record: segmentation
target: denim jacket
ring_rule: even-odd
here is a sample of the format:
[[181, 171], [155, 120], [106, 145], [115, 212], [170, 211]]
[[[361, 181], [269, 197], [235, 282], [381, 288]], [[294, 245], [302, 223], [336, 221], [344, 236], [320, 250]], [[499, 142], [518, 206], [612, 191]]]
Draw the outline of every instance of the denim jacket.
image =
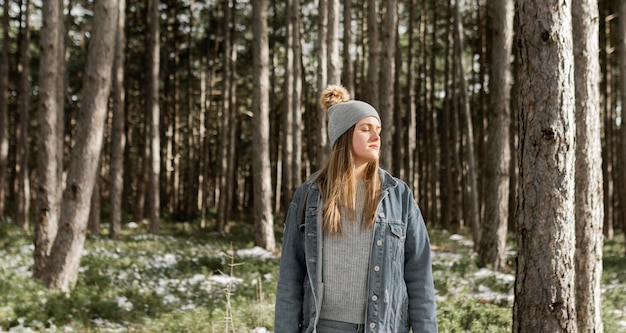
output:
[[[366, 332], [407, 333], [412, 329], [414, 333], [432, 333], [438, 331], [429, 239], [423, 218], [410, 189], [405, 183], [380, 168], [381, 182], [381, 195], [377, 210], [368, 276], [368, 300], [365, 326]], [[276, 294], [275, 321], [275, 333], [315, 332], [320, 313], [324, 285], [322, 279], [322, 202], [319, 189], [310, 177], [296, 192], [289, 208], [285, 223], [279, 276]], [[306, 207], [300, 206], [306, 196]], [[305, 221], [300, 221], [302, 213]]]

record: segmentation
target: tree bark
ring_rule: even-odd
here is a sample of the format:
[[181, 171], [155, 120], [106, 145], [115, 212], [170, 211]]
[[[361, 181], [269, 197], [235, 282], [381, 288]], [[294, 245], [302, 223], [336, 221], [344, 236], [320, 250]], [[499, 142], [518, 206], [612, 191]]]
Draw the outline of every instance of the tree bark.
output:
[[367, 74], [365, 92], [363, 99], [377, 109], [380, 107], [379, 96], [379, 43], [378, 20], [378, 0], [367, 0], [367, 26], [368, 46], [367, 69]]
[[512, 50], [513, 32], [514, 0], [504, 0], [499, 2], [491, 1], [493, 34], [492, 43], [490, 82], [490, 95], [491, 104], [489, 112], [489, 124], [490, 132], [487, 138], [487, 163], [485, 167], [485, 180], [486, 184], [485, 197], [485, 214], [482, 226], [481, 239], [479, 250], [480, 266], [490, 265], [497, 270], [503, 269], [506, 263], [506, 241], [508, 225], [509, 205], [511, 149], [510, 142], [510, 131], [511, 114], [510, 105], [511, 71], [510, 59]]
[[351, 96], [355, 96], [355, 89], [354, 68], [351, 49], [352, 47], [352, 0], [343, 1], [343, 36], [342, 41], [343, 45], [342, 56], [343, 63], [342, 68], [342, 81], [343, 85], [350, 94]]
[[62, 157], [63, 148], [57, 146], [62, 144], [63, 131], [61, 126], [63, 111], [62, 99], [58, 98], [62, 95], [63, 86], [59, 86], [59, 82], [64, 82], [62, 68], [60, 64], [64, 62], [62, 46], [57, 42], [62, 39], [64, 28], [62, 17], [62, 0], [56, 1], [44, 1], [42, 8], [42, 18], [43, 22], [40, 45], [39, 84], [38, 127], [37, 184], [36, 183], [37, 201], [35, 228], [33, 277], [39, 278], [43, 276], [48, 255], [56, 237], [60, 210], [60, 200], [62, 192], [60, 176], [63, 168]]
[[[327, 42], [328, 34], [327, 28], [328, 22], [328, 17], [327, 0], [319, 0], [318, 7], [318, 30], [316, 43], [318, 64], [317, 71], [317, 91], [318, 93], [325, 89], [328, 83], [328, 46]], [[313, 142], [315, 149], [315, 156], [314, 169], [318, 169], [322, 165], [327, 158], [332, 148], [328, 142], [327, 131], [327, 114], [320, 106], [316, 104], [314, 119], [315, 123], [314, 127], [315, 137]]]
[[520, 0], [518, 4], [520, 25], [519, 46], [520, 65], [519, 86], [520, 139], [519, 148], [519, 187], [516, 237], [518, 254], [513, 325], [513, 332], [577, 332], [575, 300], [575, 217], [574, 168], [575, 164], [574, 65], [572, 44], [571, 15], [570, 1], [559, 1], [553, 0], [541, 2]]
[[85, 238], [91, 197], [102, 144], [108, 97], [110, 92], [111, 74], [115, 44], [115, 35], [118, 12], [117, 0], [96, 0], [94, 4], [94, 25], [87, 61], [83, 85], [83, 103], [77, 121], [76, 143], [73, 149], [62, 204], [59, 232], [52, 247], [43, 283], [49, 288], [68, 292], [76, 282]]
[[119, 8], [116, 38], [116, 47], [113, 71], [113, 107], [111, 140], [110, 195], [110, 228], [109, 237], [112, 239], [117, 239], [121, 237], [122, 200], [124, 185], [124, 155], [126, 144], [126, 139], [124, 130], [125, 124], [125, 72], [126, 36], [125, 25], [126, 17], [125, 12], [126, 4], [126, 0], [119, 0]]
[[252, 4], [253, 8], [253, 54], [257, 55], [253, 61], [253, 79], [254, 83], [253, 98], [253, 176], [254, 200], [255, 244], [268, 250], [275, 250], [275, 242], [273, 229], [271, 172], [269, 160], [269, 98], [268, 94], [269, 88], [269, 52], [267, 18], [267, 0], [253, 0]]
[[399, 131], [403, 129], [398, 128], [394, 129], [394, 89], [395, 73], [396, 69], [395, 64], [396, 44], [398, 17], [397, 0], [388, 0], [384, 2], [385, 6], [385, 12], [383, 20], [382, 56], [380, 68], [380, 85], [379, 98], [379, 110], [381, 118], [381, 122], [385, 129], [382, 133], [382, 147], [381, 166], [390, 169], [393, 163], [393, 146], [401, 142], [394, 143], [394, 130]]
[[465, 136], [465, 145], [464, 150], [466, 178], [464, 185], [466, 197], [464, 203], [467, 207], [465, 216], [471, 226], [475, 248], [480, 244], [480, 221], [479, 196], [477, 182], [477, 171], [475, 158], [473, 126], [470, 107], [469, 93], [465, 76], [464, 45], [463, 30], [460, 13], [464, 0], [458, 0], [455, 4], [455, 47], [456, 61], [458, 66], [459, 80], [459, 91], [460, 95], [458, 100], [460, 104], [463, 129]]
[[[600, 107], [599, 82], [598, 5], [597, 0], [572, 1], [573, 44], [575, 67], [576, 119], [576, 182], [575, 186], [576, 250], [576, 305], [578, 332], [603, 333], [601, 292], [603, 236], [602, 231], [604, 210], [603, 205], [602, 178], [602, 158], [601, 135], [602, 127]], [[622, 42], [622, 58], [626, 55], [626, 42]], [[626, 16], [626, 5], [622, 4], [622, 14]], [[621, 19], [622, 29], [626, 30], [626, 21]], [[626, 84], [623, 84], [622, 96], [626, 89]]]
[[3, 221], [5, 217], [4, 213], [7, 190], [7, 173], [9, 145], [8, 128], [8, 88], [9, 66], [9, 1], [4, 1], [3, 6], [2, 26], [3, 30], [2, 41], [2, 50], [0, 54], [0, 221]]
[[31, 58], [30, 45], [31, 38], [30, 21], [31, 4], [30, 0], [26, 0], [24, 4], [25, 11], [22, 13], [23, 25], [20, 34], [20, 55], [18, 67], [19, 81], [19, 108], [20, 122], [16, 132], [18, 155], [16, 166], [16, 170], [18, 181], [16, 213], [16, 221], [24, 230], [28, 230], [29, 226], [30, 194], [29, 167], [29, 145], [28, 141], [29, 131], [29, 112], [31, 100], [31, 71], [30, 62]]
[[[327, 23], [327, 59], [328, 57], [327, 68], [328, 72], [327, 79], [327, 84], [341, 84], [341, 72], [339, 56], [339, 9], [340, 7], [339, 0], [326, 0], [327, 2], [328, 14]], [[344, 47], [349, 47], [349, 45], [344, 45]]]
[[151, 55], [149, 68], [150, 68], [149, 90], [147, 107], [150, 120], [149, 135], [150, 155], [149, 153], [150, 162], [149, 185], [150, 189], [148, 197], [149, 201], [149, 229], [152, 234], [160, 234], [160, 189], [159, 185], [160, 171], [160, 123], [159, 88], [160, 46], [159, 9], [158, 7], [160, 0], [151, 0], [150, 23], [150, 51]]
[[284, 85], [284, 110], [282, 113], [282, 154], [281, 158], [282, 170], [281, 210], [286, 213], [293, 196], [294, 190], [294, 171], [293, 164], [295, 161], [293, 154], [294, 142], [293, 132], [295, 128], [293, 120], [295, 113], [293, 100], [294, 98], [294, 75], [293, 71], [295, 63], [294, 60], [294, 49], [293, 45], [295, 41], [293, 35], [296, 27], [292, 18], [294, 14], [292, 13], [295, 1], [290, 0], [286, 2], [285, 25], [286, 29], [285, 44], [285, 62]]

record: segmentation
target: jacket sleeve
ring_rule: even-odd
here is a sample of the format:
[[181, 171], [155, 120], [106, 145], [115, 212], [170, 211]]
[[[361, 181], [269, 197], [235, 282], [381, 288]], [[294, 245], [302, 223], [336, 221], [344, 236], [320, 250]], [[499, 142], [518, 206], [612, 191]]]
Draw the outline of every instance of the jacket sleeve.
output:
[[302, 315], [304, 292], [304, 282], [306, 271], [303, 240], [299, 228], [299, 221], [303, 196], [307, 186], [301, 186], [295, 194], [288, 211], [285, 222], [280, 263], [279, 275], [276, 292], [274, 331], [282, 333], [293, 333], [300, 332], [300, 326], [302, 322]]
[[438, 332], [436, 313], [436, 307], [434, 291], [434, 285], [432, 273], [432, 267], [430, 243], [424, 220], [420, 211], [411, 194], [409, 207], [411, 207], [409, 211], [407, 230], [407, 236], [405, 246], [405, 275], [404, 277], [409, 297], [409, 319], [413, 332], [419, 332], [434, 333]]

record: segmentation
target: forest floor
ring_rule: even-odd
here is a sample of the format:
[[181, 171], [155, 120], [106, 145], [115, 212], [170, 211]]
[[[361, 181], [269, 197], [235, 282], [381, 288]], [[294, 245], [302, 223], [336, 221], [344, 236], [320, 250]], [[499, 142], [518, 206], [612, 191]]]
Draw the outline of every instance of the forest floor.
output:
[[[123, 241], [111, 241], [104, 236], [88, 238], [83, 254], [78, 283], [69, 295], [47, 290], [31, 277], [32, 253], [32, 236], [9, 224], [0, 224], [0, 332], [230, 332], [263, 333], [273, 331], [273, 307], [279, 260], [278, 254], [253, 246], [251, 225], [234, 225], [229, 235], [224, 236], [184, 223], [167, 223], [161, 236], [147, 235], [145, 228], [130, 223], [125, 225]], [[471, 251], [472, 243], [466, 237], [439, 230], [430, 230], [433, 253], [433, 269], [436, 291], [440, 332], [511, 332], [514, 272], [512, 267], [503, 273], [477, 267], [475, 254]], [[624, 239], [620, 238], [605, 242], [603, 281], [603, 320], [606, 332], [626, 332], [626, 259], [624, 255]], [[511, 266], [515, 255], [512, 251], [509, 255]], [[104, 235], [107, 226], [102, 225]]]

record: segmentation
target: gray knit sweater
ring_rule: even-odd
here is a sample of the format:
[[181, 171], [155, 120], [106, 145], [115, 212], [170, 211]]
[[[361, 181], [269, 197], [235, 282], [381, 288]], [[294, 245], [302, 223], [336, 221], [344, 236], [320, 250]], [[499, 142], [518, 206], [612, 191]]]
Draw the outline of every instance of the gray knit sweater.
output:
[[367, 300], [367, 288], [368, 270], [373, 233], [371, 229], [361, 227], [361, 219], [365, 196], [365, 188], [364, 183], [360, 181], [357, 185], [355, 212], [355, 221], [349, 221], [344, 218], [342, 222], [343, 235], [325, 235], [323, 239], [323, 273], [324, 291], [320, 318], [325, 319], [360, 324], [365, 323], [365, 316]]

